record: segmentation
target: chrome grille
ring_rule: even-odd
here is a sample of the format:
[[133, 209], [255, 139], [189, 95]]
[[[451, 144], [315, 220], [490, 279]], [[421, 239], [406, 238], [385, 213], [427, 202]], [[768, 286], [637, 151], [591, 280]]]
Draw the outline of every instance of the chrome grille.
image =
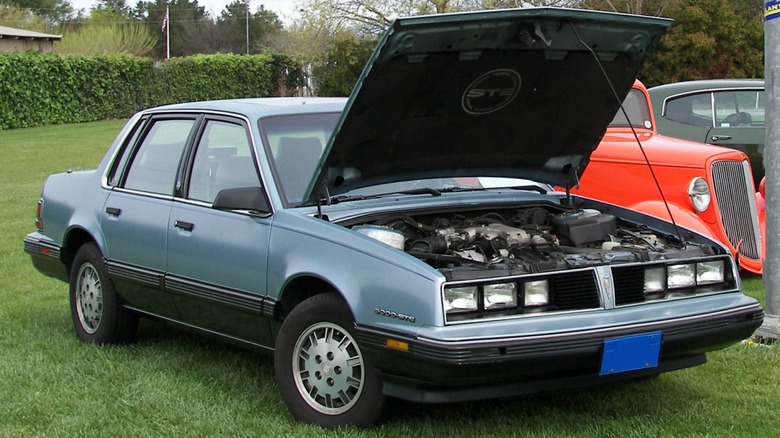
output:
[[752, 176], [749, 162], [723, 161], [713, 162], [712, 169], [712, 176], [714, 195], [721, 217], [724, 230], [732, 246], [739, 249], [740, 256], [755, 260], [759, 260], [761, 256], [760, 247], [760, 238]]

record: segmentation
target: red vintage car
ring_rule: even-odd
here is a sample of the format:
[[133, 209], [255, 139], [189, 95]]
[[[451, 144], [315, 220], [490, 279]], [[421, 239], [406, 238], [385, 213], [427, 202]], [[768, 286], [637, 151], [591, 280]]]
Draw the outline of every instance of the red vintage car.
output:
[[755, 189], [748, 157], [741, 151], [668, 137], [658, 134], [647, 90], [638, 80], [624, 102], [625, 113], [621, 111], [611, 123], [580, 180], [579, 186], [572, 189], [574, 193], [624, 206], [665, 219], [673, 219], [678, 226], [702, 233], [722, 242], [738, 260], [741, 268], [753, 273], [761, 274], [765, 255], [764, 232], [764, 215], [760, 214], [763, 198]]

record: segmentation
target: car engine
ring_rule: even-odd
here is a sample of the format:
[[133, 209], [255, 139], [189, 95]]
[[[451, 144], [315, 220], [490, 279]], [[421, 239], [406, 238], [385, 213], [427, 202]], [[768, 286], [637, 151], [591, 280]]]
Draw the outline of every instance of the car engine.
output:
[[524, 208], [483, 210], [465, 213], [459, 212], [414, 215], [410, 214], [395, 215], [352, 226], [353, 230], [404, 251], [424, 261], [453, 279], [480, 278], [484, 276], [511, 275], [559, 270], [599, 264], [635, 262], [706, 254], [704, 247], [685, 245], [675, 237], [666, 235], [660, 236], [645, 226], [626, 222], [594, 209], [579, 209], [562, 211], [544, 205]]

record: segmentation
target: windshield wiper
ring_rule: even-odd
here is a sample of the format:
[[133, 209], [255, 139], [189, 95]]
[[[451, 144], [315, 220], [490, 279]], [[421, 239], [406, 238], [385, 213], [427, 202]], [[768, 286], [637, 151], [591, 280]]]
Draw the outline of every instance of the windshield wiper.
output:
[[340, 195], [332, 197], [329, 201], [333, 204], [348, 201], [357, 201], [370, 199], [374, 199], [396, 195], [416, 195], [429, 194], [433, 196], [441, 196], [442, 192], [436, 189], [426, 187], [414, 189], [377, 194], [353, 195]]
[[546, 194], [549, 192], [542, 187], [537, 185], [521, 185], [519, 186], [513, 186], [491, 187], [468, 187], [464, 186], [458, 187], [452, 187], [439, 189], [440, 192], [460, 192], [475, 191], [498, 190], [510, 190], [529, 191], [533, 191], [537, 192], [541, 194]]
[[535, 191], [541, 194], [547, 194], [548, 192], [547, 190], [539, 186], [535, 185], [525, 185], [523, 186], [513, 186], [503, 187], [507, 189], [508, 189], [524, 191]]

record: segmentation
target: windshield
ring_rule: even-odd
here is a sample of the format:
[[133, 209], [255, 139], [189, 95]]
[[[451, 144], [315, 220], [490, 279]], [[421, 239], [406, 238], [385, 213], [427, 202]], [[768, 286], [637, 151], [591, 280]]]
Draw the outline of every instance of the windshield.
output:
[[[618, 112], [608, 127], [625, 127], [632, 126], [636, 128], [652, 129], [652, 124], [649, 109], [649, 105], [644, 93], [637, 89], [632, 89], [623, 102], [624, 114], [623, 110], [618, 110]], [[628, 115], [628, 121], [626, 118], [626, 112]]]
[[325, 147], [338, 120], [340, 113], [314, 113], [277, 116], [262, 118], [258, 123], [263, 136], [263, 142], [276, 175], [276, 180], [280, 188], [280, 193], [287, 205], [296, 205], [300, 203], [313, 179], [315, 170], [319, 162]]
[[[339, 113], [312, 113], [267, 117], [260, 120], [259, 124], [263, 137], [263, 142], [280, 188], [280, 194], [287, 206], [295, 206], [301, 203], [314, 177], [315, 171], [340, 115]], [[413, 194], [428, 194], [451, 191], [463, 191], [510, 187], [526, 190], [549, 191], [551, 186], [524, 179], [487, 177], [444, 177], [391, 182], [364, 187], [344, 193], [339, 198], [343, 199], [372, 197], [381, 195], [402, 193]]]

